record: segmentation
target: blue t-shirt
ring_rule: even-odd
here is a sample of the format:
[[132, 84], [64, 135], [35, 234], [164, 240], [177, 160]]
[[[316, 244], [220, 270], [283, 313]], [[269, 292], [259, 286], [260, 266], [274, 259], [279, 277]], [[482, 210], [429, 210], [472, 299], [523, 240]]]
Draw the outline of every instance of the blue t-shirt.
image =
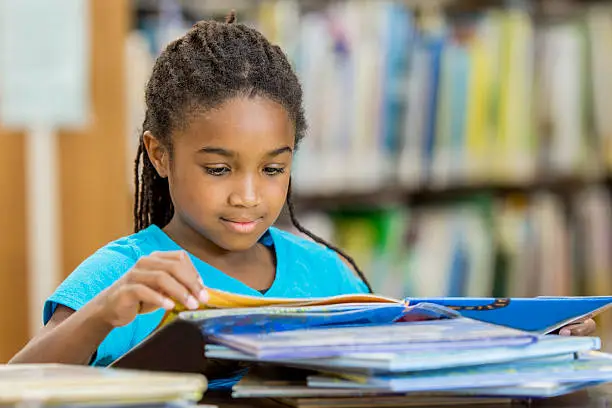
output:
[[[346, 266], [335, 252], [315, 243], [276, 228], [271, 227], [259, 241], [274, 250], [276, 255], [276, 276], [270, 288], [263, 294], [190, 254], [189, 255], [206, 286], [234, 293], [254, 296], [299, 298], [306, 297], [322, 297], [342, 294], [365, 293], [367, 289], [361, 280]], [[139, 232], [112, 242], [97, 251], [74, 270], [47, 300], [44, 307], [43, 320], [46, 325], [59, 304], [78, 310], [131, 269], [138, 259], [155, 251], [173, 251], [183, 249], [157, 226], [153, 225]], [[98, 348], [93, 365], [105, 366], [124, 354], [148, 336], [159, 323], [164, 314], [164, 309], [152, 313], [140, 315], [128, 325], [113, 329]], [[215, 381], [208, 386], [212, 389], [230, 387], [237, 379], [229, 379], [225, 381]]]

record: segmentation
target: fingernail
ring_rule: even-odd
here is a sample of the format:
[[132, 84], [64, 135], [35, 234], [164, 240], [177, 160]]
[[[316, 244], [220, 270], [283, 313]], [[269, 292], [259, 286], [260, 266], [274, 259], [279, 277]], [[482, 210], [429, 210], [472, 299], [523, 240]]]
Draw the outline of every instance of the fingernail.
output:
[[164, 298], [162, 301], [162, 307], [166, 310], [171, 310], [175, 308], [175, 303], [171, 300], [167, 298]]
[[196, 309], [199, 307], [199, 303], [198, 302], [193, 296], [189, 295], [188, 295], [186, 299], [186, 301], [185, 306], [190, 309]]
[[562, 336], [569, 336], [571, 335], [571, 331], [568, 329], [563, 329], [558, 333]]
[[202, 289], [199, 293], [198, 297], [201, 303], [207, 303], [209, 299], [209, 295], [207, 291], [204, 289]]

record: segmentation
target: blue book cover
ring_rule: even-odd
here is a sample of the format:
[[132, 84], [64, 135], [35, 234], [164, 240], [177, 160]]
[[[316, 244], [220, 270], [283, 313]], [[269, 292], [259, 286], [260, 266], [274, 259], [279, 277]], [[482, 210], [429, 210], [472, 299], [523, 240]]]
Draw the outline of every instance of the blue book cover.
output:
[[454, 220], [453, 241], [453, 246], [452, 259], [449, 277], [449, 288], [447, 293], [451, 296], [460, 296], [460, 294], [465, 293], [465, 287], [468, 281], [469, 265], [469, 259], [467, 255], [463, 233], [458, 220]]
[[198, 322], [203, 333], [209, 335], [224, 333], [245, 334], [275, 332], [326, 326], [331, 325], [362, 325], [392, 323], [414, 310], [400, 304], [348, 305], [335, 306], [294, 308], [261, 308], [248, 310], [242, 309], [230, 309], [232, 313], [225, 313], [216, 311], [185, 313], [181, 314], [181, 318]]
[[[435, 146], [436, 124], [437, 120], [440, 74], [442, 52], [446, 42], [446, 36], [439, 36], [434, 35], [422, 37], [423, 45], [430, 55], [431, 67], [432, 65], [431, 81], [429, 88], [431, 92], [426, 102], [428, 105], [428, 116], [426, 119], [425, 140], [423, 156], [426, 163], [431, 162]], [[418, 107], [409, 107], [409, 109], [418, 109]], [[425, 170], [429, 172], [429, 165]]]
[[383, 65], [384, 73], [382, 77], [384, 97], [382, 101], [381, 113], [382, 117], [381, 126], [382, 148], [386, 151], [392, 153], [397, 149], [401, 135], [401, 126], [405, 95], [405, 84], [411, 50], [414, 36], [412, 14], [407, 6], [400, 4], [391, 3], [383, 6], [386, 27], [382, 32], [382, 43], [384, 59]]
[[548, 297], [526, 298], [466, 298], [454, 297], [432, 298], [408, 298], [404, 299], [410, 304], [416, 304], [423, 302], [437, 304], [456, 311], [465, 317], [491, 323], [540, 334], [546, 334], [551, 333], [572, 322], [584, 320], [604, 311], [612, 305], [612, 296], [598, 296], [596, 297]]
[[251, 334], [277, 332], [331, 326], [358, 326], [388, 324], [396, 322], [409, 322], [453, 318], [460, 317], [458, 313], [446, 308], [433, 304], [421, 303], [409, 306], [404, 303], [392, 303], [348, 304], [296, 307], [271, 307], [249, 308], [215, 309], [183, 312], [178, 315], [180, 319], [188, 320], [197, 323], [205, 335], [211, 335], [227, 333], [232, 334]]

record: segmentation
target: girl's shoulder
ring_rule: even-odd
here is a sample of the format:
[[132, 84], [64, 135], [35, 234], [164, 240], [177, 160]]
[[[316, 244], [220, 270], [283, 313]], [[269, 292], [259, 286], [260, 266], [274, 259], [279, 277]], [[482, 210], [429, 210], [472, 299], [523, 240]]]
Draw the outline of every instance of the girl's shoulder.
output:
[[65, 280], [60, 287], [74, 285], [78, 286], [82, 284], [99, 283], [101, 287], [107, 286], [116, 280], [129, 270], [137, 262], [140, 257], [159, 249], [156, 239], [158, 227], [152, 226], [133, 234], [116, 239], [103, 246], [82, 261], [71, 273]]
[[167, 241], [163, 239], [163, 233], [156, 225], [152, 225], [140, 231], [117, 239], [106, 244], [89, 257], [86, 261], [94, 260], [103, 262], [107, 261], [112, 263], [120, 260], [136, 262], [141, 257], [155, 251], [172, 250], [176, 250]]
[[320, 261], [336, 261], [338, 256], [335, 252], [327, 247], [312, 240], [295, 234], [291, 232], [274, 227], [270, 227], [270, 231], [274, 240], [275, 246], [280, 250], [290, 253], [293, 257], [302, 258], [309, 258]]
[[131, 269], [142, 255], [153, 250], [155, 243], [155, 227], [150, 227], [137, 233], [122, 237], [107, 244], [100, 248], [81, 262], [61, 283], [47, 301], [45, 307], [45, 320], [50, 317], [58, 303], [77, 310], [103, 290], [109, 286]]
[[281, 266], [281, 270], [286, 268], [285, 275], [291, 275], [289, 286], [291, 291], [288, 295], [298, 297], [306, 297], [329, 296], [354, 293], [364, 293], [368, 290], [356, 274], [342, 259], [339, 254], [323, 245], [289, 232], [275, 228], [270, 228]]

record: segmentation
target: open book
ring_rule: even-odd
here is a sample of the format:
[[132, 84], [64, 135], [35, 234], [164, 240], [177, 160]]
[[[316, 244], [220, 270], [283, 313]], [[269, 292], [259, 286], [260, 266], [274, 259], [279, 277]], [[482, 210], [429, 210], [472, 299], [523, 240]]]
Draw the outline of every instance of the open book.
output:
[[[595, 315], [612, 305], [612, 297], [550, 297], [528, 298], [408, 298], [400, 300], [368, 294], [343, 295], [324, 298], [304, 298], [298, 299], [243, 296], [209, 288], [210, 301], [195, 312], [179, 308], [166, 313], [157, 329], [144, 341], [111, 365], [118, 367], [205, 373], [209, 379], [214, 378], [216, 372], [227, 373], [228, 361], [209, 361], [203, 356], [208, 337], [221, 333], [243, 333], [255, 330], [274, 331], [347, 324], [382, 324], [400, 321], [414, 321], [453, 318], [461, 316], [469, 318], [538, 334], [551, 333], [563, 326]], [[240, 370], [239, 365], [230, 369]]]
[[210, 301], [198, 311], [179, 309], [166, 313], [158, 327], [144, 340], [134, 348], [111, 364], [115, 367], [156, 370], [206, 373], [209, 380], [216, 378], [216, 373], [225, 374], [230, 368], [238, 371], [239, 367], [228, 367], [228, 361], [210, 361], [204, 358], [204, 347], [208, 340], [216, 335], [225, 334], [271, 332], [327, 326], [376, 324], [458, 318], [461, 314], [443, 306], [432, 304], [422, 303], [411, 305], [405, 302], [373, 295], [350, 295], [316, 299], [279, 299], [261, 298], [237, 295], [209, 288]]
[[[277, 298], [259, 297], [235, 294], [216, 289], [208, 288], [209, 300], [206, 304], [201, 306], [200, 310], [223, 309], [278, 307], [290, 308], [319, 307], [329, 306], [331, 311], [336, 306], [351, 304], [386, 304], [407, 305], [406, 302], [378, 295], [366, 294], [341, 295], [323, 298]], [[184, 312], [188, 312], [180, 303], [174, 310], [167, 312], [159, 326], [163, 326], [173, 320], [180, 314]]]
[[[497, 298], [459, 298], [447, 297], [394, 299], [378, 295], [368, 294], [342, 295], [324, 298], [271, 298], [240, 295], [209, 288], [210, 301], [199, 310], [259, 308], [272, 307], [295, 308], [317, 307], [326, 307], [325, 312], [336, 311], [346, 305], [399, 305], [409, 307], [420, 304], [425, 304], [443, 306], [437, 310], [442, 313], [443, 308], [458, 312], [462, 316], [486, 322], [540, 334], [547, 334], [553, 332], [566, 325], [593, 317], [612, 305], [612, 296], [578, 297]], [[192, 318], [197, 318], [198, 314], [179, 307], [165, 314], [160, 327], [174, 320], [179, 314], [184, 313]]]

